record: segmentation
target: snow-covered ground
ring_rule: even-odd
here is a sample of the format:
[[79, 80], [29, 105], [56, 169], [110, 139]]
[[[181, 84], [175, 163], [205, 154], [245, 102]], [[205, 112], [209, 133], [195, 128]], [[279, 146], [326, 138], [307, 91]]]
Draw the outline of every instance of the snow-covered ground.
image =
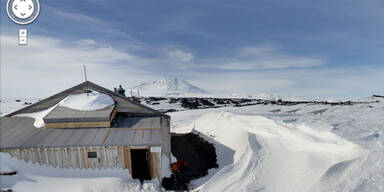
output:
[[114, 169], [108, 169], [100, 170], [96, 169], [92, 170], [68, 169], [64, 169], [41, 166], [37, 164], [26, 163], [23, 161], [11, 157], [6, 153], [0, 153], [0, 164], [1, 172], [10, 171], [10, 170], [19, 172], [15, 175], [11, 176], [1, 176], [0, 183], [2, 189], [10, 188], [17, 192], [108, 192], [125, 192], [142, 191], [147, 192], [159, 191], [161, 188], [159, 184], [156, 180], [148, 181], [141, 185], [139, 180], [133, 180], [129, 175], [128, 170]]
[[[172, 113], [172, 131], [183, 133], [195, 131], [205, 134], [215, 144], [220, 165], [219, 170], [211, 170], [209, 176], [192, 182], [193, 186], [204, 191], [258, 191], [311, 191], [384, 191], [384, 185], [384, 140], [383, 136], [384, 128], [384, 99], [378, 98], [369, 98], [364, 100], [373, 101], [380, 100], [380, 102], [342, 106], [312, 105], [281, 106], [275, 105], [259, 105], [240, 107], [216, 108], [197, 110], [189, 110]], [[322, 115], [310, 113], [322, 109], [328, 109]], [[295, 114], [291, 114], [286, 111], [299, 109]], [[276, 109], [281, 109], [281, 112], [275, 113], [269, 112]]]
[[[171, 130], [178, 133], [197, 132], [215, 145], [218, 158], [219, 169], [210, 169], [207, 176], [191, 182], [191, 188], [202, 191], [354, 191], [384, 191], [384, 99], [371, 97], [363, 101], [381, 101], [377, 102], [351, 105], [337, 105], [303, 104], [291, 106], [277, 105], [259, 105], [188, 110], [169, 113], [172, 117]], [[70, 170], [54, 168], [46, 168], [10, 159], [6, 154], [1, 154], [1, 168], [19, 171], [18, 176], [1, 176], [1, 186], [13, 188], [18, 191], [34, 191], [30, 189], [40, 189], [37, 191], [56, 191], [48, 187], [55, 186], [59, 188], [74, 187], [65, 191], [139, 191], [137, 181], [133, 181], [120, 170]], [[155, 191], [160, 190], [158, 184], [150, 182], [146, 184], [147, 191]], [[328, 109], [322, 114], [314, 114], [310, 112]], [[171, 104], [167, 107], [174, 107], [178, 104]], [[280, 108], [280, 112], [270, 112]], [[298, 108], [295, 113], [287, 113]], [[67, 184], [73, 182], [73, 187]]]
[[27, 106], [40, 100], [39, 98], [0, 98], [0, 116], [2, 116]]

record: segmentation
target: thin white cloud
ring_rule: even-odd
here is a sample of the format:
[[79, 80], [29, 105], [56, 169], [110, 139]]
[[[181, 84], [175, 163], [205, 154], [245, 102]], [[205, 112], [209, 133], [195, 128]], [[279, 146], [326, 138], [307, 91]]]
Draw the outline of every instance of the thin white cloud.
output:
[[1, 82], [2, 96], [8, 97], [21, 95], [30, 96], [46, 96], [51, 90], [58, 91], [76, 84], [83, 80], [82, 67], [84, 65], [89, 69], [89, 79], [97, 82], [100, 81], [109, 86], [114, 82], [120, 81], [129, 82], [137, 82], [138, 78], [141, 74], [136, 70], [139, 65], [147, 65], [146, 60], [133, 55], [110, 46], [97, 44], [94, 40], [82, 40], [75, 43], [65, 43], [57, 39], [37, 36], [30, 38], [27, 46], [21, 46], [17, 45], [17, 37], [9, 35], [0, 35], [2, 52], [1, 63]]
[[98, 24], [102, 23], [102, 21], [93, 17], [88, 16], [83, 14], [76, 13], [70, 12], [72, 13], [56, 10], [55, 9], [55, 13], [60, 16], [67, 19], [74, 20], [81, 22], [90, 23]]
[[[144, 58], [108, 45], [103, 45], [92, 39], [86, 39], [73, 42], [64, 42], [58, 39], [38, 36], [29, 39], [29, 46], [17, 46], [17, 37], [12, 35], [1, 35], [1, 91], [2, 97], [15, 97], [19, 96], [38, 97], [48, 96], [83, 81], [82, 66], [86, 65], [88, 73], [88, 79], [108, 88], [121, 84], [128, 88], [148, 80], [156, 79], [171, 74], [190, 80], [198, 86], [212, 92], [231, 93], [236, 92], [259, 93], [274, 93], [310, 97], [316, 96], [325, 98], [337, 95], [344, 99], [347, 95], [368, 96], [372, 94], [380, 94], [384, 91], [379, 84], [384, 81], [384, 69], [380, 68], [374, 69], [368, 67], [364, 68], [315, 69], [308, 67], [306, 57], [290, 56], [288, 60], [296, 61], [271, 70], [251, 71], [241, 71], [237, 70], [221, 72], [215, 70], [211, 71], [195, 71], [197, 64], [187, 64], [195, 62], [195, 55], [182, 49], [168, 49], [174, 53], [156, 57]], [[271, 55], [286, 58], [286, 54], [279, 56], [277, 50], [265, 47], [255, 49], [245, 48], [237, 53], [239, 58], [250, 58], [254, 59], [260, 56]], [[290, 70], [285, 69], [296, 65], [302, 57], [306, 67], [300, 67]], [[181, 66], [173, 64], [184, 63], [188, 63]], [[219, 63], [220, 59], [211, 58]], [[268, 64], [269, 69], [275, 64]], [[286, 64], [288, 59], [283, 59]]]
[[275, 56], [277, 57], [266, 58], [258, 59], [260, 58], [248, 59], [239, 59], [232, 61], [230, 60], [223, 63], [224, 64], [218, 67], [222, 69], [237, 70], [247, 70], [270, 69], [279, 69], [298, 68], [302, 68], [320, 66], [323, 62], [317, 59], [301, 57], [290, 57], [292, 56], [281, 57]]
[[194, 74], [189, 78], [194, 80], [195, 84], [211, 92], [224, 93], [242, 92], [249, 93], [268, 93], [297, 96], [308, 98], [318, 98], [325, 99], [329, 98], [336, 99], [354, 99], [369, 96], [375, 94], [384, 94], [384, 87], [379, 83], [384, 81], [384, 67], [374, 68], [368, 66], [357, 68], [355, 67], [330, 69], [326, 68], [321, 68], [314, 70], [310, 68], [303, 68], [288, 70], [273, 70], [251, 71], [240, 71], [216, 73], [202, 73]]
[[80, 47], [88, 47], [97, 45], [96, 41], [91, 39], [85, 39], [75, 42], [76, 45]]
[[169, 50], [167, 53], [168, 57], [173, 61], [178, 62], [192, 62], [194, 60], [194, 56], [191, 52], [187, 52], [179, 49], [175, 49], [173, 50]]
[[278, 48], [274, 45], [268, 44], [264, 44], [266, 45], [256, 46], [250, 46], [242, 48], [239, 52], [239, 55], [244, 57], [248, 57], [261, 56], [268, 54], [273, 54], [277, 49]]
[[117, 29], [117, 26], [121, 26], [123, 24], [107, 19], [105, 19], [94, 17], [89, 16], [84, 14], [72, 12], [68, 12], [46, 5], [45, 4], [44, 9], [47, 10], [56, 17], [57, 16], [62, 18], [63, 19], [72, 20], [67, 22], [72, 23], [74, 21], [78, 22], [88, 27], [90, 31], [94, 31], [106, 34], [122, 37], [126, 40], [129, 40], [129, 43], [124, 43], [129, 45], [129, 48], [137, 50], [138, 49], [143, 49], [144, 44], [140, 41], [133, 37], [129, 34], [120, 30]]
[[307, 57], [281, 52], [277, 47], [269, 45], [262, 45], [260, 46], [252, 46], [244, 47], [233, 56], [215, 60], [211, 61], [207, 61], [208, 65], [205, 66], [212, 67], [221, 69], [232, 70], [250, 70], [273, 69], [279, 69], [302, 68], [307, 68], [319, 66], [325, 64], [324, 58], [316, 57]]

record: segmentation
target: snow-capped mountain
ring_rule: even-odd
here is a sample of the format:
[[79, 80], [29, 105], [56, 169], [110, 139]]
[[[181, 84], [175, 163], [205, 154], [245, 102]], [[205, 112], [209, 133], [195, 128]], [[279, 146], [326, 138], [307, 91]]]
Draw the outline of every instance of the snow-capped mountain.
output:
[[164, 96], [197, 95], [206, 94], [208, 93], [204, 90], [183, 80], [175, 78], [164, 78], [159, 80], [146, 82], [132, 88], [131, 87], [131, 91], [136, 95], [139, 91], [140, 96]]
[[302, 98], [284, 95], [280, 95], [261, 93], [210, 93], [186, 81], [180, 79], [174, 78], [164, 78], [159, 80], [153, 81], [149, 81], [141, 84], [130, 89], [130, 94], [137, 96], [137, 95], [144, 96], [151, 96], [174, 97], [204, 97], [227, 98], [252, 98], [257, 99], [276, 100], [280, 99], [293, 101], [306, 100]]

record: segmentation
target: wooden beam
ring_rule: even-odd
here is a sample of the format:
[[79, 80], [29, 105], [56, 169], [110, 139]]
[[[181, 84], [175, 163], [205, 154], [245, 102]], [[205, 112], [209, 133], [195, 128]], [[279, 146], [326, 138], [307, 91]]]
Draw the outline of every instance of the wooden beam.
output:
[[131, 142], [132, 143], [136, 142], [135, 141], [136, 134], [137, 130], [135, 130], [132, 137]]
[[153, 152], [152, 154], [149, 150], [148, 152], [150, 155], [148, 162], [150, 164], [149, 168], [150, 166], [150, 178], [152, 179], [154, 178], [156, 165], [154, 163], [154, 159], [157, 157], [155, 157]]
[[125, 155], [125, 147], [121, 146], [120, 148], [121, 148], [122, 155], [123, 169], [126, 169], [127, 168], [125, 162], [126, 164]]
[[118, 109], [117, 111], [117, 105], [116, 105], [113, 110], [110, 116], [109, 125], [108, 127], [110, 127], [111, 124], [113, 120], [117, 114]]
[[150, 147], [146, 146], [129, 146], [130, 149], [147, 149]]
[[110, 130], [108, 130], [106, 135], [105, 136], [103, 140], [103, 143], [102, 144], [104, 145], [108, 138], [110, 133]]
[[132, 158], [131, 153], [131, 149], [129, 146], [128, 148], [129, 154], [128, 152], [129, 156], [128, 155], [129, 163], [129, 171], [132, 177], [132, 161], [131, 156]]
[[107, 128], [105, 129], [118, 130], [159, 130], [162, 128]]
[[84, 148], [84, 156], [85, 164], [85, 168], [88, 169], [88, 157], [87, 150], [88, 149]]
[[45, 128], [52, 128], [50, 129], [57, 128], [90, 128], [99, 127], [103, 127], [105, 128], [110, 127], [110, 122], [108, 121], [106, 122], [75, 122], [57, 123], [45, 123]]

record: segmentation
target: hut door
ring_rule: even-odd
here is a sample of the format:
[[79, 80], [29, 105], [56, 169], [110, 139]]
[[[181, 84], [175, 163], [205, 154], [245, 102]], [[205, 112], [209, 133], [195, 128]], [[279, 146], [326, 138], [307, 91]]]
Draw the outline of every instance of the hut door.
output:
[[132, 177], [138, 179], [142, 180], [141, 181], [150, 179], [150, 175], [148, 163], [149, 155], [148, 149], [131, 149]]

